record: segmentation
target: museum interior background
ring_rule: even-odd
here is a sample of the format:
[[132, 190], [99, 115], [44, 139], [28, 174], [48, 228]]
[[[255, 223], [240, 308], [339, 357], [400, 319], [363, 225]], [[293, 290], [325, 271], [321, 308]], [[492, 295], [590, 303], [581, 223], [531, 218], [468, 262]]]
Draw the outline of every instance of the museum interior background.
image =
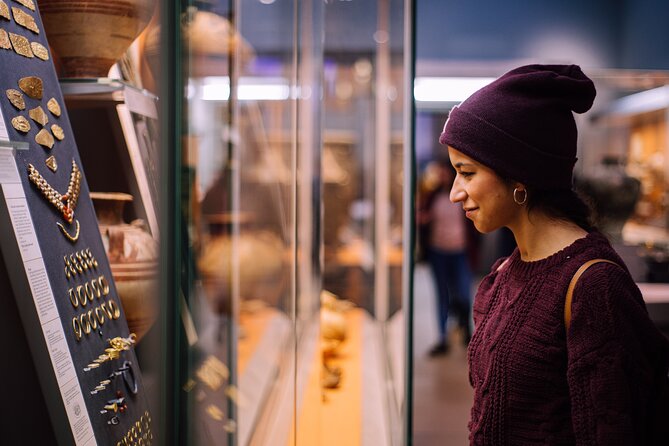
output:
[[[429, 163], [444, 152], [436, 141], [450, 108], [472, 91], [509, 69], [525, 63], [578, 63], [595, 82], [599, 93], [592, 111], [580, 119], [578, 183], [591, 195], [606, 230], [638, 281], [655, 322], [669, 332], [669, 139], [669, 32], [662, 21], [669, 13], [669, 4], [658, 0], [494, 2], [460, 2], [437, 0], [206, 0], [171, 2], [82, 0], [83, 12], [63, 0], [36, 0], [40, 33], [30, 39], [48, 39], [53, 75], [45, 71], [45, 90], [61, 93], [85, 182], [80, 199], [82, 230], [108, 261], [112, 297], [120, 303], [119, 337], [133, 341], [96, 367], [96, 387], [88, 388], [90, 372], [76, 371], [85, 403], [79, 408], [89, 419], [96, 444], [263, 445], [340, 445], [465, 444], [469, 399], [464, 349], [456, 349], [443, 359], [425, 354], [436, 334], [431, 278], [414, 247], [414, 207], [417, 190], [429, 183]], [[0, 311], [0, 336], [8, 341], [6, 356], [11, 363], [0, 374], [8, 386], [0, 418], [0, 431], [13, 444], [86, 444], [71, 432], [81, 414], [66, 410], [40, 343], [46, 338], [17, 289], [16, 258], [3, 238]], [[10, 65], [17, 53], [20, 13], [33, 14], [30, 0], [7, 1], [7, 18], [0, 13], [0, 43], [6, 29], [9, 47], [0, 47], [0, 80], [22, 68]], [[61, 240], [71, 250], [53, 253], [76, 298], [78, 287], [68, 274], [88, 279], [86, 246]], [[501, 234], [480, 238], [476, 277], [485, 273], [501, 250]], [[94, 339], [82, 336], [67, 340], [76, 364], [80, 355], [96, 358], [110, 334]], [[91, 233], [82, 216], [94, 207], [100, 227]], [[44, 202], [26, 180], [31, 213]], [[27, 146], [1, 138], [0, 144], [21, 151]], [[62, 323], [66, 338], [77, 325], [68, 318]], [[8, 101], [3, 107], [7, 124], [16, 111]], [[59, 295], [51, 277], [54, 298], [68, 300], [67, 287]], [[122, 30], [126, 47], [111, 51]], [[32, 144], [27, 150], [59, 155]], [[60, 173], [71, 171], [62, 159]]]

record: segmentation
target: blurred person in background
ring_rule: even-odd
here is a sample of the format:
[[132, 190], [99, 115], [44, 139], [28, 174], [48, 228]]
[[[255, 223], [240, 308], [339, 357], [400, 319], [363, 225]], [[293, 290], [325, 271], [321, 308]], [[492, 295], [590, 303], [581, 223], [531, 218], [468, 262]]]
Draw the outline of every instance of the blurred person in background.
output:
[[461, 330], [463, 342], [467, 345], [471, 337], [470, 320], [472, 272], [470, 268], [467, 250], [467, 222], [462, 213], [460, 206], [451, 202], [449, 196], [456, 173], [448, 159], [444, 158], [432, 162], [426, 170], [432, 177], [432, 181], [427, 181], [419, 202], [418, 222], [421, 233], [424, 255], [430, 265], [435, 284], [438, 331], [438, 340], [428, 353], [432, 356], [446, 354], [450, 348], [447, 323], [450, 309], [457, 316], [458, 326]]

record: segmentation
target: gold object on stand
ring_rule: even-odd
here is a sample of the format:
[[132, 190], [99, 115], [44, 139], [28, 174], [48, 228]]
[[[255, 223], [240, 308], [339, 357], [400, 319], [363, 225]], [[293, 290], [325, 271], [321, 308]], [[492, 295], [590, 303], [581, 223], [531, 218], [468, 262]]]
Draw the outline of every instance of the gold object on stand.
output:
[[53, 148], [55, 141], [52, 134], [46, 129], [41, 129], [35, 137], [35, 141], [39, 144], [49, 149]]
[[60, 126], [56, 124], [52, 124], [51, 126], [51, 130], [56, 139], [60, 140], [61, 142], [65, 137], [65, 135], [63, 130]]
[[7, 20], [11, 20], [11, 18], [9, 12], [9, 8], [7, 4], [2, 0], [0, 0], [0, 17], [4, 18]]
[[56, 172], [58, 168], [57, 162], [55, 157], [52, 155], [53, 156], [49, 156], [45, 161], [45, 163], [50, 170], [54, 172]]
[[6, 95], [12, 105], [16, 108], [23, 111], [26, 107], [25, 102], [23, 95], [20, 91], [13, 89], [6, 89]]
[[43, 61], [49, 60], [49, 54], [47, 48], [38, 42], [31, 42], [30, 45], [34, 55], [40, 59], [45, 60]]
[[43, 95], [43, 82], [40, 77], [34, 76], [27, 76], [19, 80], [19, 88], [30, 97], [36, 99], [41, 100]]
[[40, 31], [33, 17], [21, 9], [16, 7], [11, 7], [15, 22], [19, 25], [37, 34], [39, 34]]
[[43, 127], [47, 124], [49, 120], [47, 115], [43, 108], [40, 106], [38, 106], [28, 111], [31, 119], [38, 123]]
[[23, 36], [9, 32], [9, 37], [15, 52], [18, 54], [28, 58], [33, 58], [34, 56], [30, 44], [29, 40]]
[[18, 117], [14, 117], [11, 121], [12, 125], [16, 130], [20, 132], [27, 133], [30, 131], [31, 126], [29, 122], [25, 117], [21, 116], [16, 116]]
[[0, 29], [0, 48], [10, 50], [8, 49], [12, 49], [11, 42], [10, 42], [8, 33], [3, 29]]
[[47, 107], [50, 112], [54, 115], [58, 117], [60, 117], [61, 113], [61, 109], [59, 104], [55, 98], [51, 98], [47, 103]]
[[24, 6], [33, 11], [35, 11], [35, 5], [33, 0], [14, 0], [15, 2], [20, 4]]

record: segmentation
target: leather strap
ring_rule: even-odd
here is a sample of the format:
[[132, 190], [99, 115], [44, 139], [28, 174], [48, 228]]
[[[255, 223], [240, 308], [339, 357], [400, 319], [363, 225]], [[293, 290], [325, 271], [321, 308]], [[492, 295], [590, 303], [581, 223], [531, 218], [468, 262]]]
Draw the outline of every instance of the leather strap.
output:
[[568, 331], [570, 326], [571, 316], [571, 309], [573, 294], [574, 289], [578, 280], [583, 273], [591, 266], [597, 263], [609, 263], [620, 266], [617, 263], [609, 260], [599, 258], [601, 259], [593, 259], [586, 262], [577, 270], [570, 282], [567, 291], [564, 310], [564, 319], [566, 330]]

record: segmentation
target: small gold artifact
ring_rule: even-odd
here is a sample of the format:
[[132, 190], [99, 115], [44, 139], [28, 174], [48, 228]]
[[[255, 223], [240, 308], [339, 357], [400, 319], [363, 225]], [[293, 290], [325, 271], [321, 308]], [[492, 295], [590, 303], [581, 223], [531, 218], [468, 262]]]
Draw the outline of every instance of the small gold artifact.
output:
[[49, 169], [53, 171], [54, 172], [56, 172], [58, 168], [57, 162], [55, 157], [52, 155], [46, 159], [45, 163]]
[[33, 0], [14, 0], [15, 2], [20, 4], [24, 6], [33, 11], [35, 11], [35, 5]]
[[19, 85], [20, 89], [30, 97], [36, 99], [41, 100], [43, 93], [43, 83], [40, 77], [34, 76], [30, 76], [19, 79]]
[[60, 117], [61, 113], [61, 109], [60, 106], [55, 98], [51, 98], [47, 103], [47, 107], [50, 112], [54, 115], [58, 117]]
[[39, 29], [33, 17], [29, 14], [25, 12], [21, 9], [16, 7], [11, 7], [15, 22], [19, 25], [26, 28], [35, 33], [39, 35]]
[[8, 6], [4, 1], [0, 0], [0, 17], [2, 17], [6, 19], [7, 20], [11, 20], [11, 19]]
[[9, 32], [10, 40], [13, 46], [16, 53], [25, 57], [32, 58], [34, 57], [30, 44], [29, 40], [23, 36]]
[[35, 141], [39, 144], [50, 149], [52, 148], [55, 142], [53, 137], [49, 131], [45, 129], [41, 129], [35, 137]]
[[43, 61], [49, 60], [49, 54], [47, 49], [43, 45], [38, 42], [31, 42], [30, 45], [34, 55], [40, 59], [45, 60]]
[[80, 233], [80, 225], [78, 220], [75, 221], [76, 225], [75, 234], [73, 235], [69, 234], [63, 225], [59, 222], [56, 223], [59, 228], [64, 235], [69, 241], [73, 243], [77, 241]]
[[29, 122], [25, 117], [21, 116], [18, 116], [13, 118], [11, 122], [13, 127], [18, 131], [24, 133], [28, 133], [30, 130], [31, 126]]
[[62, 141], [65, 137], [63, 129], [58, 125], [54, 123], [51, 127], [51, 130], [53, 134], [58, 140]]
[[24, 110], [26, 106], [25, 101], [21, 92], [17, 90], [13, 89], [6, 90], [6, 95], [12, 105], [16, 108], [20, 110]]
[[47, 115], [43, 108], [41, 106], [37, 106], [36, 108], [29, 110], [29, 115], [31, 119], [38, 123], [43, 127], [47, 124], [49, 120]]
[[8, 33], [3, 29], [0, 29], [0, 48], [5, 49], [12, 49], [11, 42], [10, 42]]

